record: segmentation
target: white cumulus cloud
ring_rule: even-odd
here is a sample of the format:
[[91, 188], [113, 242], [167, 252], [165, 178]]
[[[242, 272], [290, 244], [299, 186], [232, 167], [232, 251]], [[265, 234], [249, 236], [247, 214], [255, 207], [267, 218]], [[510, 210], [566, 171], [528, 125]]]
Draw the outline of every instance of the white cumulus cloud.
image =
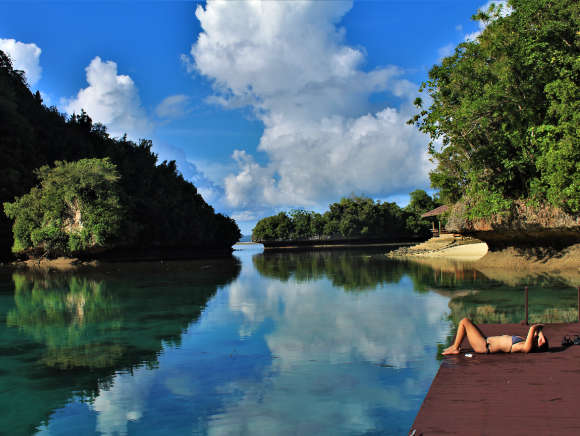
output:
[[63, 100], [64, 109], [69, 113], [80, 113], [83, 108], [94, 121], [105, 124], [111, 136], [120, 136], [126, 133], [133, 139], [146, 137], [151, 130], [152, 126], [141, 105], [138, 89], [129, 75], [118, 75], [117, 64], [112, 61], [103, 61], [97, 55], [85, 69], [88, 87], [81, 89], [75, 97], [67, 100]]
[[0, 38], [0, 49], [10, 56], [14, 69], [24, 71], [29, 85], [33, 86], [40, 80], [42, 73], [42, 69], [40, 65], [39, 60], [42, 50], [34, 43], [25, 43], [11, 39], [4, 39]]
[[[196, 11], [202, 30], [188, 57], [182, 58], [188, 67], [213, 80], [215, 94], [210, 100], [228, 107], [250, 106], [264, 125], [264, 131], [257, 150], [267, 153], [268, 163], [260, 164], [246, 150], [236, 150], [233, 155], [239, 169], [225, 178], [226, 200], [235, 208], [251, 208], [253, 204], [277, 206], [314, 206], [354, 192], [375, 196], [385, 196], [421, 185], [426, 186], [429, 165], [426, 154], [426, 140], [416, 129], [405, 124], [413, 112], [411, 105], [417, 86], [401, 78], [402, 72], [393, 66], [367, 71], [363, 69], [365, 58], [363, 49], [348, 46], [345, 42], [345, 30], [339, 26], [340, 21], [353, 5], [353, 1], [335, 2], [305, 1], [270, 2], [246, 1], [227, 2], [210, 0], [204, 7], [198, 6]], [[369, 96], [382, 92], [389, 101], [396, 102], [377, 111], [369, 104]]]

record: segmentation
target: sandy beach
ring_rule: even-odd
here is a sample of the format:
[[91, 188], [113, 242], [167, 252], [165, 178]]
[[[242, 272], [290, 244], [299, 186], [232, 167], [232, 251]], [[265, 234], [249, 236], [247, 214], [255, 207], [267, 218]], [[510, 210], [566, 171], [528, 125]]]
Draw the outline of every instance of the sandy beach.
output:
[[443, 257], [461, 261], [475, 261], [480, 259], [488, 253], [488, 247], [486, 243], [480, 242], [481, 243], [476, 243], [454, 246], [427, 253], [420, 253], [416, 256], [427, 257]]
[[390, 257], [402, 257], [441, 258], [451, 259], [455, 261], [470, 262], [477, 261], [487, 254], [488, 250], [488, 246], [483, 242], [472, 238], [453, 235], [454, 234], [445, 234], [438, 237], [434, 237], [424, 242], [414, 246], [397, 250], [386, 254]]

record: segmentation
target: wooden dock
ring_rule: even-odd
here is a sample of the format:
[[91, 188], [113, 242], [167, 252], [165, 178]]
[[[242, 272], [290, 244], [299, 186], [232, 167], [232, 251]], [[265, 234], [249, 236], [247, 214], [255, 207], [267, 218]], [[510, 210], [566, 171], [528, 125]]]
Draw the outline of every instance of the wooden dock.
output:
[[[563, 335], [580, 335], [580, 323], [546, 324], [543, 331], [549, 340], [550, 350], [544, 353], [484, 354], [473, 354], [471, 358], [465, 356], [465, 351], [459, 355], [445, 357], [421, 407], [409, 434], [414, 436], [441, 435], [563, 435], [580, 434], [580, 345], [573, 345], [565, 348], [561, 346]], [[519, 324], [487, 324], [478, 326], [486, 336], [508, 334], [526, 336], [530, 326]], [[468, 348], [468, 343], [464, 342], [462, 348]]]

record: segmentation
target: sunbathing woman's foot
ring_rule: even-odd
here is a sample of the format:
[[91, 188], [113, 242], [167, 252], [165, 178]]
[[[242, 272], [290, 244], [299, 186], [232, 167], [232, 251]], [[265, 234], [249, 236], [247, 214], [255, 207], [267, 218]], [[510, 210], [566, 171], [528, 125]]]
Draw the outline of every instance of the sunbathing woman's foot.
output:
[[461, 351], [459, 347], [456, 347], [453, 345], [444, 350], [442, 353], [442, 355], [449, 355], [460, 354]]

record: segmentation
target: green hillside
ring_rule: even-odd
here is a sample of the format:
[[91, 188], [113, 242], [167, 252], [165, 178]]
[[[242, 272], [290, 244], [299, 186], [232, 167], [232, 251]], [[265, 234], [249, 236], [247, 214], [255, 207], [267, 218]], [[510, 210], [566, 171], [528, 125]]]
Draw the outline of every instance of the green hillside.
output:
[[[152, 142], [146, 139], [136, 143], [123, 138], [111, 138], [102, 124], [94, 123], [85, 112], [70, 117], [58, 112], [57, 108], [44, 106], [39, 92], [33, 94], [26, 84], [23, 73], [13, 69], [10, 58], [0, 51], [0, 169], [2, 176], [0, 187], [0, 203], [13, 202], [39, 184], [38, 168], [48, 165], [53, 168], [56, 161], [72, 162], [84, 159], [109, 159], [118, 173], [118, 199], [123, 212], [116, 239], [107, 242], [106, 248], [125, 253], [142, 250], [169, 250], [176, 249], [188, 251], [207, 248], [228, 249], [242, 236], [236, 223], [230, 218], [218, 213], [204, 201], [194, 185], [184, 179], [177, 169], [174, 161], [157, 162], [157, 157], [152, 151]], [[9, 259], [14, 242], [11, 230], [12, 223], [5, 214], [0, 214], [0, 258]]]

